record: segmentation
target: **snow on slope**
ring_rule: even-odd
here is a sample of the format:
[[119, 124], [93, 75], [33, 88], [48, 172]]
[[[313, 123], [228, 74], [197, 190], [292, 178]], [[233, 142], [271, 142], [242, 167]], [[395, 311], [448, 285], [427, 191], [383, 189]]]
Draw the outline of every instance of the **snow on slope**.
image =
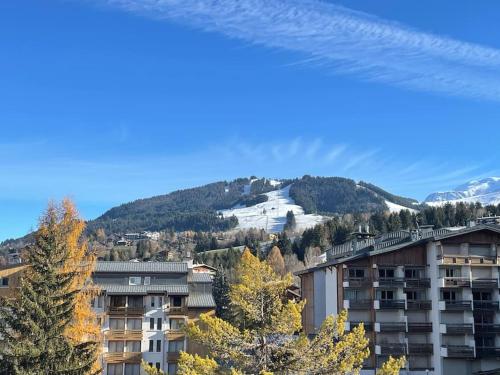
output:
[[431, 194], [426, 198], [424, 202], [429, 205], [434, 206], [441, 205], [447, 203], [456, 203], [460, 202], [471, 203], [479, 202], [484, 205], [493, 204], [495, 205], [500, 204], [500, 177], [491, 177], [483, 179], [471, 181], [457, 187], [453, 191], [443, 192], [439, 192]]
[[393, 213], [398, 213], [402, 210], [408, 210], [413, 213], [417, 213], [418, 211], [414, 209], [409, 208], [395, 203], [385, 200], [385, 203], [389, 209], [390, 212]]
[[290, 185], [285, 188], [265, 193], [268, 197], [268, 201], [247, 207], [236, 206], [230, 209], [222, 210], [221, 213], [226, 217], [234, 215], [238, 218], [239, 223], [237, 229], [246, 229], [253, 228], [264, 229], [268, 232], [272, 233], [282, 231], [286, 220], [286, 215], [289, 210], [294, 213], [298, 228], [303, 229], [308, 228], [325, 221], [326, 217], [319, 215], [309, 214], [305, 214], [301, 206], [297, 205], [289, 195]]

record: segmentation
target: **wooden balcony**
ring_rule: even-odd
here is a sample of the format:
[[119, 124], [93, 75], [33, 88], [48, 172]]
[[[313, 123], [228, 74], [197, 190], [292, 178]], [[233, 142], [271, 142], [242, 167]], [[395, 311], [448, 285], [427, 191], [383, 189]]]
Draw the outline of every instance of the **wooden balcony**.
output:
[[368, 277], [344, 277], [343, 282], [344, 287], [356, 287], [371, 286], [372, 283], [372, 279]]
[[372, 309], [373, 307], [373, 301], [369, 299], [362, 299], [358, 300], [346, 300], [348, 301], [349, 309], [355, 310], [366, 309]]
[[431, 322], [425, 323], [408, 323], [408, 332], [413, 333], [425, 333], [432, 332], [432, 324]]
[[[392, 277], [380, 277], [375, 280], [375, 282], [378, 283], [379, 288], [380, 287], [404, 287], [405, 283], [405, 279], [404, 278]], [[374, 285], [374, 286], [378, 286], [376, 285]]]
[[473, 334], [473, 324], [465, 323], [461, 324], [444, 324], [446, 332], [446, 334], [456, 335]]
[[409, 343], [408, 345], [408, 349], [409, 355], [428, 355], [433, 353], [433, 344], [429, 343]]
[[431, 310], [432, 306], [432, 302], [429, 300], [408, 300], [407, 303], [407, 309], [410, 310]]
[[185, 337], [185, 333], [184, 330], [167, 330], [165, 333], [165, 335], [168, 340], [174, 340], [181, 339]]
[[111, 340], [129, 340], [133, 341], [142, 340], [142, 330], [108, 330], [104, 332], [106, 339]]
[[449, 345], [448, 346], [444, 346], [440, 347], [443, 349], [441, 352], [444, 357], [451, 358], [458, 358], [462, 359], [466, 358], [469, 359], [474, 358], [474, 348], [469, 346], [461, 345]]
[[172, 315], [187, 315], [188, 311], [187, 306], [170, 306], [165, 308], [165, 313]]
[[103, 356], [104, 360], [108, 363], [141, 363], [142, 357], [142, 353], [138, 352], [107, 352], [103, 354]]
[[128, 315], [132, 316], [133, 315], [137, 316], [144, 315], [145, 310], [144, 306], [140, 307], [135, 307], [115, 306], [109, 306], [107, 310], [108, 315], [116, 316], [117, 315], [119, 316], [124, 315]]
[[180, 354], [179, 352], [168, 352], [167, 355], [167, 361], [170, 362], [175, 362], [179, 360]]

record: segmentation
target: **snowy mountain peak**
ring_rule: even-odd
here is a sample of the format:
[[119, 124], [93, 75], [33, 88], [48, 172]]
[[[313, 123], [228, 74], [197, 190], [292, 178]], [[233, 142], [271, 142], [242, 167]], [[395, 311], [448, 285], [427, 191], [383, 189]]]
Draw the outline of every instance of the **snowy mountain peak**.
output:
[[440, 205], [448, 202], [452, 203], [461, 202], [479, 202], [484, 205], [493, 204], [500, 204], [500, 177], [490, 177], [478, 180], [473, 180], [458, 186], [453, 191], [431, 193], [424, 202], [430, 205]]

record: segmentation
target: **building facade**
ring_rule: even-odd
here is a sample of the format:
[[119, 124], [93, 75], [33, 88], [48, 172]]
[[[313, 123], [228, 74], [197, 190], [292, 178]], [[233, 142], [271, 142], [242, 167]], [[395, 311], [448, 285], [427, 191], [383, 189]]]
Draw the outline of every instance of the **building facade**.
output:
[[192, 272], [192, 262], [97, 262], [93, 277], [94, 284], [100, 289], [100, 294], [94, 299], [92, 304], [102, 328], [102, 336], [103, 348], [101, 356], [103, 375], [142, 375], [141, 360], [169, 374], [175, 374], [180, 351], [203, 353], [203, 349], [188, 341], [182, 329], [186, 323], [197, 319], [201, 313], [214, 312], [215, 303], [212, 294], [212, 275]]
[[370, 340], [371, 357], [366, 361], [363, 374], [372, 374], [390, 356], [406, 355], [407, 362], [406, 374], [463, 375], [500, 373], [500, 324], [499, 301], [500, 227], [493, 225], [475, 225], [470, 228], [433, 230], [429, 228], [413, 232], [403, 231], [391, 233], [375, 238], [367, 236], [328, 250], [326, 262], [310, 269], [300, 272], [302, 296], [307, 302], [303, 314], [303, 325], [307, 334], [314, 334], [328, 314], [336, 314], [345, 308], [349, 314], [348, 331], [363, 321], [366, 333]]

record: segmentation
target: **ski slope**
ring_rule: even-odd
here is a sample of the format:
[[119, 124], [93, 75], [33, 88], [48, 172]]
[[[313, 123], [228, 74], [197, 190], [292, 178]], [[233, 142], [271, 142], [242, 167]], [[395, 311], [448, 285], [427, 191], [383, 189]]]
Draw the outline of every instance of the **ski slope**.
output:
[[402, 210], [408, 210], [412, 213], [417, 213], [418, 211], [414, 209], [409, 208], [386, 200], [385, 199], [385, 203], [389, 209], [390, 212], [393, 213], [398, 213]]
[[268, 196], [268, 201], [247, 207], [236, 206], [230, 209], [220, 211], [226, 218], [233, 215], [238, 218], [238, 223], [237, 229], [248, 229], [252, 228], [263, 229], [270, 233], [281, 232], [286, 222], [286, 215], [289, 210], [294, 213], [297, 225], [297, 229], [304, 229], [312, 227], [317, 224], [325, 221], [326, 217], [319, 215], [309, 214], [305, 214], [301, 206], [297, 205], [289, 195], [290, 185], [284, 188], [263, 194]]

